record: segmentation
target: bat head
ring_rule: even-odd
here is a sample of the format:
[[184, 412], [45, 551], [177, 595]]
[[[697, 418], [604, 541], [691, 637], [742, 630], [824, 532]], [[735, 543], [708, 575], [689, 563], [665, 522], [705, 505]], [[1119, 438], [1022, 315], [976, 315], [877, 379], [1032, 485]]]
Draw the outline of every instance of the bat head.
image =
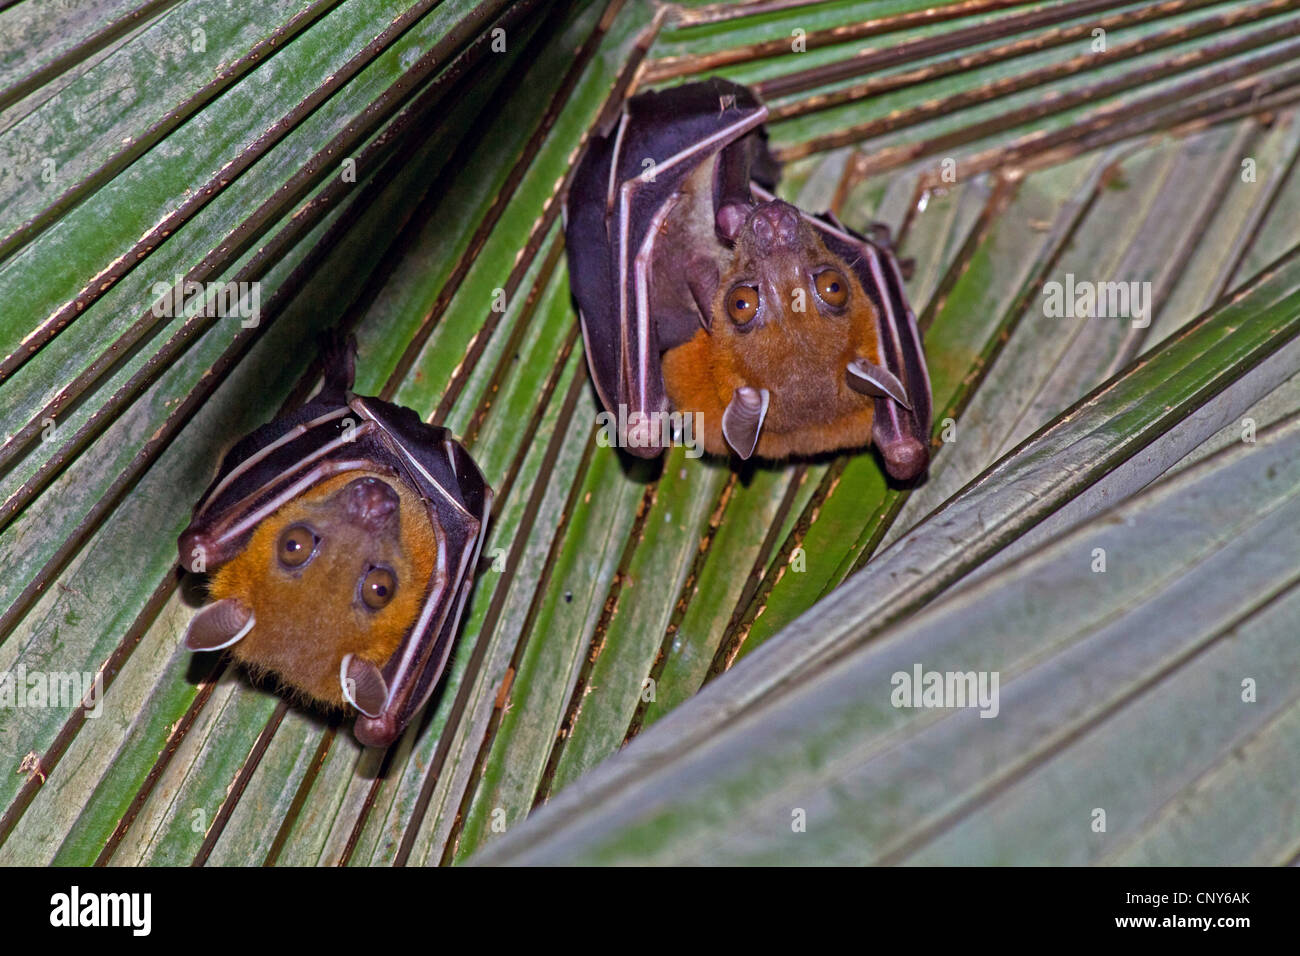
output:
[[[858, 357], [879, 362], [875, 309], [851, 266], [832, 253], [793, 205], [776, 200], [755, 205], [743, 219], [729, 208], [734, 242], [730, 264], [719, 276], [708, 329], [664, 356], [665, 386], [675, 407], [704, 412], [705, 449], [724, 454], [745, 442], [744, 433], [753, 425], [758, 455], [773, 458], [865, 445], [871, 440], [872, 400], [851, 387], [845, 368]], [[732, 405], [738, 390], [745, 401]]]
[[230, 645], [234, 656], [256, 672], [273, 672], [284, 684], [325, 705], [340, 706], [346, 701], [369, 710], [363, 676], [378, 673], [416, 621], [434, 569], [438, 535], [418, 494], [391, 475], [350, 471], [319, 482], [258, 523], [243, 549], [216, 569], [209, 586], [214, 602], [194, 619], [186, 643], [198, 650]]

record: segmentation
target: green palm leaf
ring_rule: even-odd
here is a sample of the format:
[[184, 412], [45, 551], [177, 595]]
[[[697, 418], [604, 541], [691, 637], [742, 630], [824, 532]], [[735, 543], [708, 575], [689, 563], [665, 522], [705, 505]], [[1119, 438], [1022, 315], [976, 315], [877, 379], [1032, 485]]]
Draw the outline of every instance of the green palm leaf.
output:
[[[1274, 788], [1293, 762], [1293, 665], [1278, 637], [1291, 584], [1282, 567], [1290, 508], [1284, 478], [1295, 429], [1300, 237], [1297, 96], [1300, 4], [1280, 0], [751, 2], [657, 6], [623, 1], [271, 3], [246, 12], [205, 0], [98, 2], [77, 13], [29, 0], [0, 9], [0, 672], [98, 672], [107, 686], [102, 717], [74, 708], [1, 709], [0, 863], [431, 864], [464, 860], [794, 859], [1167, 862], [1284, 860], [1264, 836], [1294, 824]], [[590, 127], [634, 90], [716, 73], [757, 85], [773, 108], [772, 142], [787, 161], [782, 194], [858, 227], [888, 221], [917, 265], [909, 289], [924, 328], [937, 409], [936, 454], [928, 482], [912, 490], [887, 485], [872, 453], [757, 468], [684, 458], [630, 464], [593, 442], [594, 404], [568, 288], [559, 217], [566, 177]], [[226, 446], [313, 388], [316, 335], [337, 325], [360, 340], [357, 389], [408, 405], [462, 437], [498, 494], [489, 540], [449, 674], [423, 716], [389, 752], [363, 751], [340, 722], [296, 707], [224, 664], [195, 661], [178, 646], [195, 600], [174, 572], [175, 538]], [[998, 721], [903, 711], [849, 691], [854, 680], [886, 681], [897, 654], [942, 669], [1001, 668], [1008, 696]], [[1067, 277], [1152, 283], [1150, 323], [1046, 318], [1042, 286]], [[261, 321], [154, 313], [156, 283], [259, 281]], [[1233, 715], [1168, 767], [1110, 744], [1117, 732], [1180, 741], [1204, 695]], [[1092, 654], [1105, 694], [1071, 697], [1062, 669]], [[1093, 575], [1076, 555], [1095, 546], [1146, 569]], [[1091, 617], [1027, 596], [1068, 579]], [[1271, 676], [1248, 711], [1213, 681]], [[931, 766], [972, 760], [960, 793], [939, 792]], [[1060, 799], [1080, 778], [1112, 782], [1089, 808]], [[1274, 561], [1231, 575], [1246, 541], [1271, 550]], [[1106, 840], [1065, 821], [1110, 806]], [[788, 803], [809, 808], [809, 839], [790, 844]], [[1144, 639], [1115, 658], [1098, 651], [1128, 627]], [[1145, 628], [1148, 601], [1169, 608], [1169, 630]], [[1232, 775], [1222, 761], [1239, 746], [1253, 772]], [[1007, 836], [1011, 818], [1035, 821], [1032, 841]], [[1214, 841], [1184, 822], [1216, 818]], [[1258, 442], [1242, 444], [1243, 418], [1260, 428]]]

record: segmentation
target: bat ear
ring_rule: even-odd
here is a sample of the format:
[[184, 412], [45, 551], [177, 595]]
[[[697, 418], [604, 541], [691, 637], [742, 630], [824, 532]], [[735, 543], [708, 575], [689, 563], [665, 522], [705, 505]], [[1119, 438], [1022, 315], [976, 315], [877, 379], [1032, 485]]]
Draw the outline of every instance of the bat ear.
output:
[[724, 439], [740, 458], [747, 459], [753, 454], [769, 404], [770, 396], [768, 389], [757, 390], [747, 385], [736, 389], [722, 417], [722, 427]]
[[856, 359], [847, 365], [847, 384], [855, 391], [871, 397], [890, 398], [909, 411], [912, 407], [904, 387], [897, 377], [885, 368], [871, 363], [863, 359]]
[[388, 688], [380, 670], [376, 665], [349, 653], [343, 659], [340, 669], [340, 681], [343, 697], [366, 717], [375, 718], [381, 713], [387, 700]]
[[201, 609], [191, 620], [185, 635], [184, 644], [187, 649], [194, 651], [217, 651], [233, 645], [243, 638], [256, 623], [253, 610], [235, 597], [222, 599]]

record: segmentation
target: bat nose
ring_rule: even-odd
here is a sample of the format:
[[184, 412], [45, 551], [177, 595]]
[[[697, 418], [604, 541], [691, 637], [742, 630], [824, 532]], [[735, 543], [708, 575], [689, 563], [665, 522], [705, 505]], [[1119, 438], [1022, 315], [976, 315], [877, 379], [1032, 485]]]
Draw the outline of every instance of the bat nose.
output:
[[398, 494], [386, 483], [374, 477], [364, 477], [351, 482], [345, 490], [346, 498], [346, 512], [349, 519], [370, 531], [378, 531], [396, 514], [399, 502]]
[[759, 250], [765, 252], [794, 246], [798, 243], [799, 233], [799, 213], [793, 206], [779, 200], [757, 206], [749, 218], [749, 227]]

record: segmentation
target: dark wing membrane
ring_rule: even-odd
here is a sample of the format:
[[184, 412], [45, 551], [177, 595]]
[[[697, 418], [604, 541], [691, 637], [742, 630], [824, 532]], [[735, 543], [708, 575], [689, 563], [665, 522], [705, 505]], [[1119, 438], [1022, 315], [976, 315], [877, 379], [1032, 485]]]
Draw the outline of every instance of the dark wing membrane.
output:
[[890, 475], [899, 480], [912, 479], [923, 473], [928, 465], [932, 409], [930, 385], [919, 329], [903, 288], [903, 281], [897, 258], [892, 249], [876, 244], [844, 226], [829, 213], [823, 216], [807, 216], [831, 252], [852, 267], [874, 304], [880, 317], [879, 328], [880, 346], [885, 367], [903, 383], [911, 408], [906, 408], [890, 397], [875, 398], [873, 428], [873, 442], [880, 451]]
[[[668, 405], [659, 364], [659, 336], [651, 315], [649, 272], [654, 236], [684, 180], [702, 162], [712, 159], [726, 146], [760, 126], [767, 112], [747, 89], [717, 78], [664, 91], [641, 94], [628, 101], [617, 124], [607, 134], [594, 136], [574, 176], [566, 206], [566, 234], [572, 286], [579, 307], [590, 368], [604, 406], [616, 414], [615, 402], [627, 405], [628, 414], [664, 411]], [[649, 456], [659, 454], [660, 446], [630, 449]]]
[[369, 427], [346, 405], [312, 402], [255, 430], [234, 446], [223, 460], [218, 474], [196, 506], [193, 519], [178, 541], [180, 564], [189, 568], [196, 549], [203, 554], [205, 564], [214, 568], [239, 552], [258, 522], [313, 484], [333, 474], [368, 466], [382, 472], [391, 463], [383, 445], [374, 441]]
[[565, 208], [565, 235], [571, 289], [578, 305], [588, 365], [602, 404], [608, 409], [614, 409], [620, 399], [619, 360], [621, 352], [621, 330], [613, 294], [613, 250], [609, 235], [606, 196], [613, 145], [613, 137], [594, 137], [575, 172]]
[[370, 746], [385, 746], [393, 742], [430, 697], [447, 662], [465, 603], [472, 585], [492, 503], [492, 491], [468, 453], [442, 428], [424, 423], [413, 411], [375, 398], [355, 397], [351, 404], [358, 413], [375, 424], [400, 461], [400, 473], [428, 503], [430, 516], [439, 530], [439, 549], [435, 570], [417, 620], [383, 670], [389, 696], [377, 718], [359, 717], [354, 730], [359, 740]]

